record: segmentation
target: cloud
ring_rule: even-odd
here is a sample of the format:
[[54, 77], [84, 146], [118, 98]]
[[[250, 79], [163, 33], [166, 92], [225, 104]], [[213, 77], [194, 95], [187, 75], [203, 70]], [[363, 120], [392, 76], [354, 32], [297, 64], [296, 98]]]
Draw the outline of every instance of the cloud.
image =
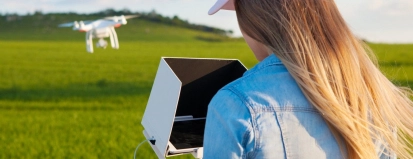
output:
[[369, 10], [375, 12], [379, 13], [383, 15], [394, 16], [409, 15], [413, 15], [413, 1], [411, 0], [366, 0], [365, 3]]
[[413, 42], [412, 30], [413, 22], [413, 0], [362, 0], [364, 1], [356, 0], [336, 0], [341, 12], [354, 33], [362, 38], [375, 42], [401, 42], [399, 43]]

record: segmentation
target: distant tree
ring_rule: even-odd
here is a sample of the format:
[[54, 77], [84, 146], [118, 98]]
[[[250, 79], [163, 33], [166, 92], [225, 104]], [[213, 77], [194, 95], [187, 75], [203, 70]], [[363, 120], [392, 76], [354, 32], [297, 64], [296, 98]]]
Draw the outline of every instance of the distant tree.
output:
[[40, 10], [36, 10], [33, 15], [38, 16], [42, 16], [43, 14], [44, 13]]
[[116, 11], [114, 9], [108, 8], [110, 9], [107, 9], [103, 11], [104, 15], [107, 15], [105, 16], [110, 15], [115, 15]]
[[126, 15], [125, 14], [127, 15], [132, 14], [133, 14], [129, 9], [125, 8], [123, 10], [122, 8], [122, 12], [121, 10], [122, 14]]
[[172, 20], [172, 24], [176, 25], [177, 26], [182, 26], [183, 22], [182, 24], [182, 19], [181, 21], [177, 15], [176, 15], [174, 16], [173, 16]]
[[152, 17], [156, 17], [158, 15], [154, 9], [152, 11], [148, 13], [148, 16]]

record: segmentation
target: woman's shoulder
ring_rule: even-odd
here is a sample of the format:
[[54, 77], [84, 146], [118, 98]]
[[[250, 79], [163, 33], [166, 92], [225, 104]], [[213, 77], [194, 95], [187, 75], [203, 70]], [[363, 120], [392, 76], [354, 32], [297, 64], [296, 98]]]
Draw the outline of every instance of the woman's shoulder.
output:
[[[244, 76], [227, 85], [218, 92], [211, 102], [208, 113], [206, 130], [214, 129], [214, 135], [210, 131], [206, 131], [208, 138], [216, 137], [227, 138], [237, 142], [237, 145], [227, 147], [231, 148], [243, 146], [245, 154], [243, 155], [253, 158], [263, 158], [271, 156], [281, 156], [285, 155], [294, 156], [291, 158], [305, 158], [309, 156], [313, 158], [340, 158], [340, 151], [338, 145], [324, 120], [315, 108], [310, 105], [298, 85], [282, 64], [272, 63], [267, 63], [264, 65], [260, 63], [252, 69], [246, 72]], [[229, 130], [233, 130], [232, 135], [224, 134]], [[310, 145], [301, 143], [317, 143]], [[220, 133], [225, 133], [220, 137]]]
[[233, 93], [248, 106], [253, 107], [253, 109], [268, 109], [281, 110], [286, 109], [287, 106], [295, 108], [296, 107], [301, 109], [306, 108], [312, 109], [308, 101], [305, 97], [295, 80], [277, 57], [271, 56], [265, 59], [254, 67], [246, 72], [244, 76], [225, 86], [220, 90], [228, 90]]

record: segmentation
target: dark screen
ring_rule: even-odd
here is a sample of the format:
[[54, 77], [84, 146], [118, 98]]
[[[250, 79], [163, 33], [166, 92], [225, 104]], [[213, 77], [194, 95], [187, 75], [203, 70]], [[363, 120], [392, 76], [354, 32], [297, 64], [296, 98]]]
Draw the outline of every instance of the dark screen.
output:
[[203, 145], [203, 140], [205, 123], [206, 119], [202, 119], [202, 120], [179, 121], [174, 122], [170, 138], [170, 142], [173, 144], [176, 149], [184, 149], [189, 148], [202, 147]]

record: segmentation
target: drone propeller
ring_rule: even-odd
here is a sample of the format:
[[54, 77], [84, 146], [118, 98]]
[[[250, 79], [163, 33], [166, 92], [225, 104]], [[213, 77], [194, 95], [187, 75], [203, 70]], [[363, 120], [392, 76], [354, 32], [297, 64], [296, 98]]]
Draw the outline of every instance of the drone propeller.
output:
[[60, 27], [72, 27], [78, 22], [76, 21], [74, 22], [64, 23], [57, 26]]
[[103, 18], [106, 20], [112, 20], [117, 23], [119, 23], [123, 25], [126, 25], [127, 23], [127, 19], [135, 18], [139, 16], [140, 15], [125, 15], [127, 16], [122, 15], [120, 16], [116, 16]]
[[103, 19], [112, 20], [118, 20], [124, 17], [125, 19], [129, 19], [138, 17], [141, 15], [125, 15], [127, 16], [121, 15], [123, 16], [116, 16], [106, 17]]
[[[79, 22], [78, 21], [74, 21], [74, 22], [63, 23], [63, 24], [58, 25], [58, 27], [80, 27], [78, 26], [79, 24]], [[85, 25], [89, 24], [90, 23], [94, 21], [92, 20], [88, 20], [84, 21], [79, 21], [81, 22]]]
[[85, 27], [85, 23], [86, 22], [82, 21], [77, 22], [79, 21], [73, 21], [75, 22], [66, 23], [58, 25], [60, 27], [73, 27], [73, 30], [81, 30]]
[[128, 15], [124, 16], [126, 18], [124, 19], [129, 19], [139, 17], [141, 15]]

